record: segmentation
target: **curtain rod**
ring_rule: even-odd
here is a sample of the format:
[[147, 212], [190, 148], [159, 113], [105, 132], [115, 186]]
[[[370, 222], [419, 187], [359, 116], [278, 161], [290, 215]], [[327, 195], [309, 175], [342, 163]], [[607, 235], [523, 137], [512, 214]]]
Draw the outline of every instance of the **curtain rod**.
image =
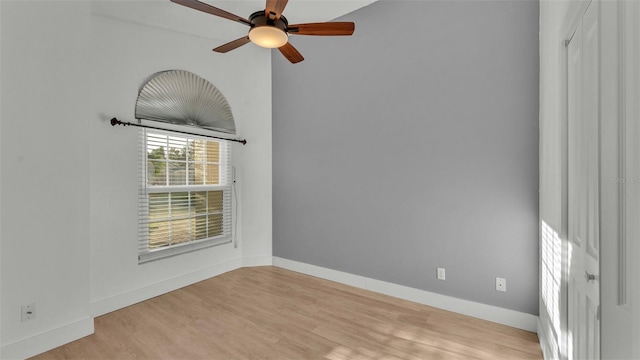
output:
[[110, 121], [112, 126], [118, 125], [129, 126], [133, 126], [161, 130], [174, 132], [184, 134], [199, 136], [217, 139], [243, 143], [241, 144], [246, 145], [247, 141], [244, 139], [236, 139], [220, 137], [215, 136], [211, 135], [205, 135], [194, 133], [182, 131], [174, 130], [147, 125], [139, 124], [128, 122], [123, 122], [114, 117]]

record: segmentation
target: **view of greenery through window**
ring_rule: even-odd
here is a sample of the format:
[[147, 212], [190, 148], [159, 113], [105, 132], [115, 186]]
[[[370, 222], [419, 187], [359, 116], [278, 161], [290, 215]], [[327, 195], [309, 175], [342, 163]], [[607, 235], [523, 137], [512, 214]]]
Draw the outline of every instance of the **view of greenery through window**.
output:
[[210, 190], [220, 184], [220, 142], [210, 141], [148, 132], [146, 137], [147, 159], [148, 227], [149, 250], [223, 235], [223, 190]]

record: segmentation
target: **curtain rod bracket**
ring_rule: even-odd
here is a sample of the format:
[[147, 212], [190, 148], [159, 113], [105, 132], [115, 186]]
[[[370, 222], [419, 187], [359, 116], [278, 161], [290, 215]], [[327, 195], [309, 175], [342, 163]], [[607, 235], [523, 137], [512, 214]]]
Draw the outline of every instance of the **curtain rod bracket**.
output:
[[205, 135], [187, 132], [183, 131], [164, 129], [163, 128], [146, 125], [141, 124], [137, 124], [129, 122], [125, 122], [121, 121], [114, 117], [110, 121], [112, 126], [120, 125], [125, 126], [133, 126], [147, 128], [154, 129], [158, 130], [171, 131], [184, 134], [200, 136], [212, 138], [229, 141], [238, 142], [244, 145], [247, 143], [246, 139], [236, 139], [219, 137], [211, 135]]

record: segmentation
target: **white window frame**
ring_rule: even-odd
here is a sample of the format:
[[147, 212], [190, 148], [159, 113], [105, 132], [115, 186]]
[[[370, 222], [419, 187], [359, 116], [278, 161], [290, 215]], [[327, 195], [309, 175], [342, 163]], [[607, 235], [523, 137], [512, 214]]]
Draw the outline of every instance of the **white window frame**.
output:
[[[218, 140], [196, 135], [186, 135], [170, 131], [140, 129], [140, 138], [139, 213], [138, 264], [140, 264], [214, 246], [225, 244], [232, 242], [232, 173], [231, 144], [224, 140]], [[158, 193], [204, 192], [223, 191], [223, 203], [222, 213], [223, 223], [223, 233], [217, 236], [170, 245], [155, 249], [149, 249], [149, 194]], [[147, 135], [148, 133], [192, 140], [199, 140], [219, 143], [219, 184], [215, 185], [149, 185], [148, 180]], [[169, 183], [169, 174], [167, 173], [167, 184]]]

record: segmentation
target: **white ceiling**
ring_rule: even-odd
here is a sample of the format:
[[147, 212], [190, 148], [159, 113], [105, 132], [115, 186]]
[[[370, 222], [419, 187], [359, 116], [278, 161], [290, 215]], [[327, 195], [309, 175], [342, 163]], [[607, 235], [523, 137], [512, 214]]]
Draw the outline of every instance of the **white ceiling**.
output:
[[[178, 5], [167, 0], [101, 0], [92, 2], [92, 13], [96, 15], [204, 37], [212, 39], [212, 47], [216, 46], [246, 35], [248, 30], [246, 26], [235, 22]], [[370, 4], [378, 0], [290, 0], [283, 14], [291, 24], [311, 22], [319, 22], [331, 20]], [[204, 2], [227, 11], [246, 18], [253, 12], [265, 9], [265, 0], [243, 0], [239, 1], [221, 0], [204, 0]]]

